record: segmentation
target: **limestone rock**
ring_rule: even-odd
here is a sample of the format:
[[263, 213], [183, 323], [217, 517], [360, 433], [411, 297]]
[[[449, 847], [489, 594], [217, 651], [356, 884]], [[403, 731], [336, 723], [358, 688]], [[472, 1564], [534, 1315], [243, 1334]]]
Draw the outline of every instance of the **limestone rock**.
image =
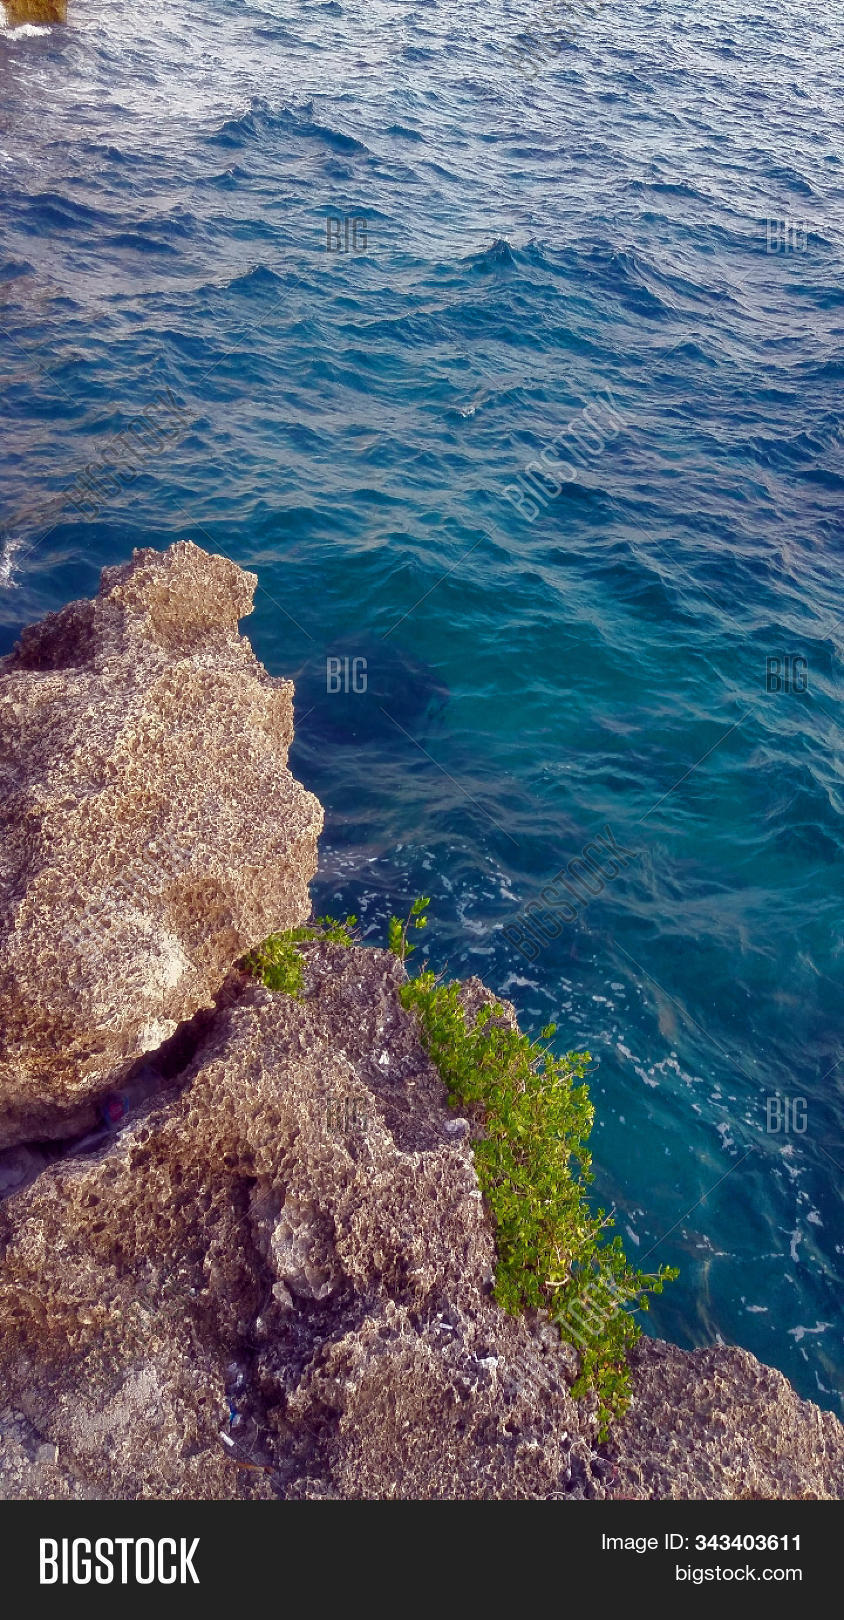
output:
[[269, 992], [236, 973], [188, 1067], [96, 1151], [63, 1159], [0, 1205], [0, 1388], [3, 1400], [58, 1449], [64, 1492], [122, 1498], [253, 1495], [415, 1497], [550, 1496], [587, 1477], [595, 1416], [569, 1397], [562, 1346], [536, 1337], [527, 1321], [506, 1316], [489, 1297], [495, 1255], [468, 1141], [448, 1139], [445, 1089], [420, 1046], [415, 1020], [397, 1001], [403, 968], [388, 952], [316, 943], [305, 947], [304, 1000]]
[[44, 24], [65, 23], [67, 19], [67, 0], [2, 0], [7, 20], [8, 26], [15, 27], [28, 23], [33, 24]]
[[387, 952], [315, 942], [304, 946], [303, 1000], [272, 993], [233, 971], [213, 1011], [197, 1015], [190, 1041], [182, 1030], [160, 1060], [159, 1091], [143, 1100], [104, 1143], [46, 1166], [34, 1182], [0, 1202], [0, 1406], [13, 1414], [11, 1442], [0, 1446], [0, 1496], [390, 1498], [824, 1497], [844, 1492], [844, 1430], [835, 1417], [799, 1400], [785, 1380], [744, 1352], [717, 1347], [692, 1354], [646, 1339], [633, 1352], [634, 1403], [606, 1447], [597, 1444], [594, 1400], [570, 1398], [579, 1358], [542, 1315], [510, 1318], [491, 1299], [494, 1241], [480, 1196], [469, 1139], [452, 1133], [444, 1089], [397, 994], [405, 970]]
[[609, 1455], [614, 1468], [615, 1495], [639, 1498], [698, 1499], [787, 1499], [844, 1497], [844, 1427], [833, 1414], [799, 1398], [784, 1376], [742, 1349], [715, 1345], [691, 1354], [661, 1341], [642, 1338], [631, 1355], [634, 1396], [627, 1414], [612, 1434]]
[[76, 1477], [62, 1468], [57, 1447], [53, 1444], [41, 1441], [39, 1434], [23, 1414], [7, 1407], [0, 1407], [0, 1499], [33, 1499], [56, 1500], [97, 1494], [93, 1488], [86, 1488]]
[[79, 1130], [79, 1106], [113, 1085], [139, 1055], [156, 1048], [199, 1008], [210, 1005], [233, 961], [270, 932], [306, 921], [322, 816], [318, 802], [295, 781], [286, 766], [292, 731], [292, 685], [269, 676], [236, 626], [251, 607], [255, 576], [184, 541], [164, 552], [136, 551], [129, 565], [104, 569], [98, 598], [74, 603], [24, 631], [14, 651], [0, 662], [0, 1028], [0, 1146]]

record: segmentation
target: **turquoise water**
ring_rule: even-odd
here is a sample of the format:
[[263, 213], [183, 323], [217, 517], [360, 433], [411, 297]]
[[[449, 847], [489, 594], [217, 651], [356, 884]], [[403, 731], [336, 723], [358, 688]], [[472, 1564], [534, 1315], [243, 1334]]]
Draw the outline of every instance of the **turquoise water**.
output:
[[[74, 0], [67, 30], [0, 34], [0, 319], [3, 353], [0, 651], [28, 620], [96, 588], [99, 569], [141, 546], [191, 538], [256, 570], [261, 584], [248, 632], [270, 670], [297, 677], [296, 771], [327, 807], [316, 908], [355, 910], [370, 941], [417, 892], [431, 895], [431, 959], [512, 998], [528, 1030], [555, 1019], [560, 1047], [591, 1051], [596, 1190], [640, 1264], [679, 1264], [682, 1277], [655, 1303], [648, 1326], [690, 1347], [721, 1337], [783, 1369], [802, 1393], [840, 1411], [844, 1049], [841, 1036], [842, 729], [842, 270], [841, 2], [794, 14], [770, 3], [650, 3], [579, 10], [565, 41], [529, 5], [430, 3], [132, 5]], [[607, 836], [630, 855], [598, 860]], [[589, 844], [603, 878], [576, 861]]]

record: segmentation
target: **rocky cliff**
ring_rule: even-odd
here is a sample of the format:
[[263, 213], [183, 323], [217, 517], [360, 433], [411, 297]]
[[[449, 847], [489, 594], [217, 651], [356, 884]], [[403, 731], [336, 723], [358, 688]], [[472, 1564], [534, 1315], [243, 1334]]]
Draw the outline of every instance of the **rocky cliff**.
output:
[[65, 23], [67, 19], [67, 0], [2, 0], [2, 8], [5, 12], [8, 26], [15, 27], [25, 24], [44, 24]]
[[[799, 1400], [783, 1378], [741, 1351], [715, 1347], [692, 1355], [647, 1339], [635, 1349], [632, 1408], [607, 1445], [598, 1445], [594, 1403], [570, 1396], [579, 1358], [542, 1317], [507, 1317], [491, 1300], [495, 1242], [476, 1179], [468, 1127], [447, 1108], [443, 1087], [397, 994], [405, 969], [387, 952], [319, 941], [301, 946], [305, 975], [300, 998], [264, 989], [235, 966], [251, 944], [306, 917], [321, 811], [286, 769], [292, 728], [290, 684], [271, 680], [237, 632], [255, 581], [231, 564], [185, 543], [105, 572], [97, 601], [75, 603], [28, 631], [0, 668], [0, 761], [3, 807], [0, 1095], [6, 1146], [0, 1165], [0, 1465], [2, 1497], [792, 1497], [842, 1494], [844, 1430], [833, 1416]], [[466, 990], [467, 1008], [486, 995], [476, 980]]]
[[270, 679], [236, 626], [250, 610], [256, 580], [229, 562], [182, 542], [165, 554], [138, 552], [130, 565], [105, 570], [97, 599], [73, 603], [24, 632], [14, 652], [0, 662], [0, 851], [0, 1143], [79, 1131], [81, 1103], [92, 1104], [122, 1080], [142, 1053], [156, 1048], [203, 1005], [210, 1005], [231, 963], [274, 929], [291, 927], [309, 916], [308, 883], [314, 872], [322, 808], [287, 771], [287, 751], [292, 738], [292, 684]]

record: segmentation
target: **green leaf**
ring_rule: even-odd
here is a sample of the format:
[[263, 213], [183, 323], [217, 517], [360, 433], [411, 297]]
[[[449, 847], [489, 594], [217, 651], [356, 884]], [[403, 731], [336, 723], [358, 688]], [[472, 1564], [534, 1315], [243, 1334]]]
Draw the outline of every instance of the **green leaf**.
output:
[[[399, 992], [403, 1006], [416, 1009], [424, 1044], [445, 1082], [450, 1101], [476, 1115], [484, 1133], [473, 1144], [478, 1179], [494, 1226], [497, 1258], [493, 1297], [508, 1312], [541, 1308], [550, 1310], [564, 1337], [584, 1346], [575, 1393], [598, 1392], [599, 1435], [605, 1439], [610, 1422], [624, 1411], [630, 1395], [627, 1352], [641, 1331], [630, 1310], [646, 1308], [648, 1292], [658, 1292], [673, 1272], [664, 1267], [655, 1275], [642, 1273], [629, 1264], [619, 1237], [603, 1240], [612, 1216], [591, 1210], [584, 1191], [592, 1176], [587, 1140], [595, 1113], [583, 1080], [590, 1054], [571, 1052], [559, 1058], [521, 1033], [493, 1021], [493, 1007], [482, 1006], [469, 1026], [460, 1003], [459, 984], [442, 985], [429, 970], [409, 981]], [[540, 1034], [547, 1041], [557, 1026], [547, 1025]], [[584, 1337], [583, 1322], [593, 1326]]]

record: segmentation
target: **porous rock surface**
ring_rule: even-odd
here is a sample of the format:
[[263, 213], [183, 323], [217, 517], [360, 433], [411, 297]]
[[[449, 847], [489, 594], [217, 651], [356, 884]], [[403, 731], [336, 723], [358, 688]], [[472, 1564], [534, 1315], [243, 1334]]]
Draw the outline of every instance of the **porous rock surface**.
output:
[[799, 1398], [785, 1377], [743, 1349], [718, 1345], [690, 1353], [659, 1340], [642, 1338], [631, 1354], [633, 1397], [626, 1418], [614, 1428], [606, 1454], [612, 1468], [615, 1496], [650, 1499], [844, 1499], [844, 1428], [835, 1415]]
[[[304, 947], [306, 978], [301, 1002], [232, 973], [213, 1019], [187, 1068], [96, 1151], [62, 1160], [0, 1205], [0, 1387], [3, 1402], [58, 1448], [64, 1492], [112, 1497], [271, 1495], [294, 1497], [545, 1497], [584, 1489], [594, 1448], [592, 1411], [567, 1393], [575, 1359], [555, 1335], [503, 1314], [489, 1297], [495, 1254], [466, 1135], [455, 1135], [441, 1082], [420, 1047], [415, 1020], [397, 1001], [401, 964], [383, 951], [319, 943]], [[40, 1494], [41, 1477], [33, 1466], [24, 1494]]]
[[25, 24], [42, 24], [65, 23], [67, 19], [67, 0], [2, 0], [8, 26], [15, 27]]
[[303, 1000], [269, 992], [233, 970], [214, 1009], [173, 1039], [161, 1060], [160, 1088], [102, 1143], [55, 1163], [0, 1205], [0, 1404], [11, 1416], [8, 1440], [0, 1412], [0, 1496], [379, 1498], [825, 1497], [843, 1493], [844, 1430], [835, 1417], [799, 1400], [785, 1380], [744, 1352], [717, 1347], [692, 1354], [646, 1339], [634, 1351], [634, 1402], [607, 1447], [597, 1445], [594, 1403], [570, 1398], [578, 1356], [541, 1317], [509, 1318], [490, 1298], [495, 1247], [476, 1181], [471, 1148], [397, 995], [404, 969], [382, 950], [306, 944]]
[[73, 603], [28, 629], [0, 666], [0, 1145], [79, 1130], [81, 1104], [115, 1085], [139, 1055], [156, 1048], [199, 1008], [210, 1005], [234, 959], [269, 933], [306, 920], [322, 815], [318, 801], [295, 781], [286, 766], [292, 731], [292, 684], [269, 676], [236, 626], [251, 609], [255, 576], [185, 541], [164, 552], [137, 551], [128, 565], [104, 569], [98, 598]]

